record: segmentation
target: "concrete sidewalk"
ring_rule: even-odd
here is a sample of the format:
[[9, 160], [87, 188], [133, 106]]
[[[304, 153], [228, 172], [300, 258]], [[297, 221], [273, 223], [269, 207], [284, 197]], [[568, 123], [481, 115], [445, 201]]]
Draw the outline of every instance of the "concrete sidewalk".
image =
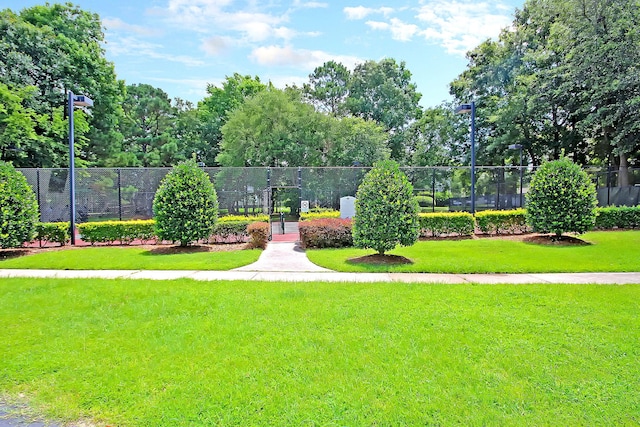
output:
[[206, 271], [128, 270], [24, 270], [2, 269], [0, 273], [0, 278], [93, 278], [170, 280], [184, 278], [202, 281], [236, 281], [299, 282], [330, 282], [363, 283], [386, 282], [459, 284], [464, 283], [493, 284], [561, 283], [576, 284], [640, 284], [640, 272], [626, 273], [554, 273], [532, 274], [442, 274], [420, 273], [353, 273], [323, 272], [263, 271]]

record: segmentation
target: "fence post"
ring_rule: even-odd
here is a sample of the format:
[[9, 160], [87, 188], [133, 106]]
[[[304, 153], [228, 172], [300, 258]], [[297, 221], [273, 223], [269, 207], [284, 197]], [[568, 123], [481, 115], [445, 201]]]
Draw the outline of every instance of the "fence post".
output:
[[118, 167], [117, 171], [118, 183], [118, 204], [119, 220], [122, 221], [122, 205], [121, 184], [121, 171]]
[[435, 189], [436, 177], [436, 168], [433, 168], [432, 181], [432, 212], [435, 212], [436, 202], [436, 193]]
[[608, 166], [607, 177], [607, 206], [610, 206], [611, 185], [611, 178], [612, 166], [610, 165]]
[[36, 168], [36, 182], [37, 200], [40, 219], [41, 223], [42, 221], [42, 210], [40, 192], [40, 168]]

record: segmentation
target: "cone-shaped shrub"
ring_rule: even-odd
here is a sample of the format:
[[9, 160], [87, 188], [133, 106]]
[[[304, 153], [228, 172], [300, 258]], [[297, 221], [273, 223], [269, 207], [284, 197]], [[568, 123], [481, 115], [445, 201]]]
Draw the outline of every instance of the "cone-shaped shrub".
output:
[[35, 235], [35, 227], [39, 217], [39, 211], [36, 196], [23, 174], [17, 171], [11, 164], [0, 161], [0, 248], [20, 247], [25, 242], [31, 241]]
[[364, 178], [357, 192], [355, 205], [356, 213], [353, 224], [353, 241], [355, 246], [361, 248], [371, 248], [382, 254], [394, 248], [398, 245], [407, 246], [413, 245], [417, 241], [419, 234], [419, 223], [418, 219], [419, 205], [413, 194], [413, 188], [405, 174], [401, 172], [397, 163], [386, 159], [375, 164], [373, 168]]
[[154, 215], [156, 222], [156, 233], [160, 240], [179, 242], [181, 246], [187, 246], [199, 240], [206, 239], [213, 233], [218, 213], [218, 204], [216, 191], [207, 174], [193, 161], [187, 161], [179, 164], [163, 179], [154, 197], [153, 206]]
[[566, 232], [583, 233], [591, 229], [595, 225], [597, 200], [596, 191], [587, 174], [577, 165], [567, 158], [544, 163], [537, 171], [532, 179], [527, 198], [527, 223], [538, 233], [552, 233], [559, 237]]

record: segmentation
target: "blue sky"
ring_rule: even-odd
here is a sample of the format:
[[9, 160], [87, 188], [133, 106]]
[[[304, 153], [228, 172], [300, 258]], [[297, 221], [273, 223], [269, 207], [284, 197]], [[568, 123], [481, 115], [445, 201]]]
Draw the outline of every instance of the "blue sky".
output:
[[[349, 1], [317, 0], [75, 0], [84, 9], [99, 14], [105, 27], [107, 58], [114, 63], [118, 77], [128, 84], [147, 83], [163, 89], [172, 97], [180, 97], [195, 103], [205, 97], [207, 83], [219, 86], [226, 76], [235, 72], [258, 76], [265, 82], [270, 80], [278, 87], [304, 83], [314, 68], [329, 60], [339, 61], [351, 69], [356, 63], [389, 57], [406, 63], [422, 96], [421, 104], [426, 107], [434, 106], [449, 98], [448, 85], [466, 66], [465, 52], [487, 38], [497, 38], [501, 28], [510, 25], [515, 9], [523, 6], [524, 0], [473, 1], [469, 0], [391, 0], [384, 2], [357, 0]], [[16, 11], [45, 2], [28, 0], [2, 0], [0, 7]]]

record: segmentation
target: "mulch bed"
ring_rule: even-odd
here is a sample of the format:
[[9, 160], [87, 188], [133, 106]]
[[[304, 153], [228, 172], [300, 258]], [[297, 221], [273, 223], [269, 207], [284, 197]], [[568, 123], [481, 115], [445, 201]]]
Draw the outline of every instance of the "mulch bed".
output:
[[411, 264], [414, 262], [409, 259], [405, 257], [401, 256], [384, 254], [385, 255], [375, 254], [364, 256], [363, 257], [353, 258], [348, 260], [349, 263], [361, 263], [365, 264], [386, 265], [398, 265]]

